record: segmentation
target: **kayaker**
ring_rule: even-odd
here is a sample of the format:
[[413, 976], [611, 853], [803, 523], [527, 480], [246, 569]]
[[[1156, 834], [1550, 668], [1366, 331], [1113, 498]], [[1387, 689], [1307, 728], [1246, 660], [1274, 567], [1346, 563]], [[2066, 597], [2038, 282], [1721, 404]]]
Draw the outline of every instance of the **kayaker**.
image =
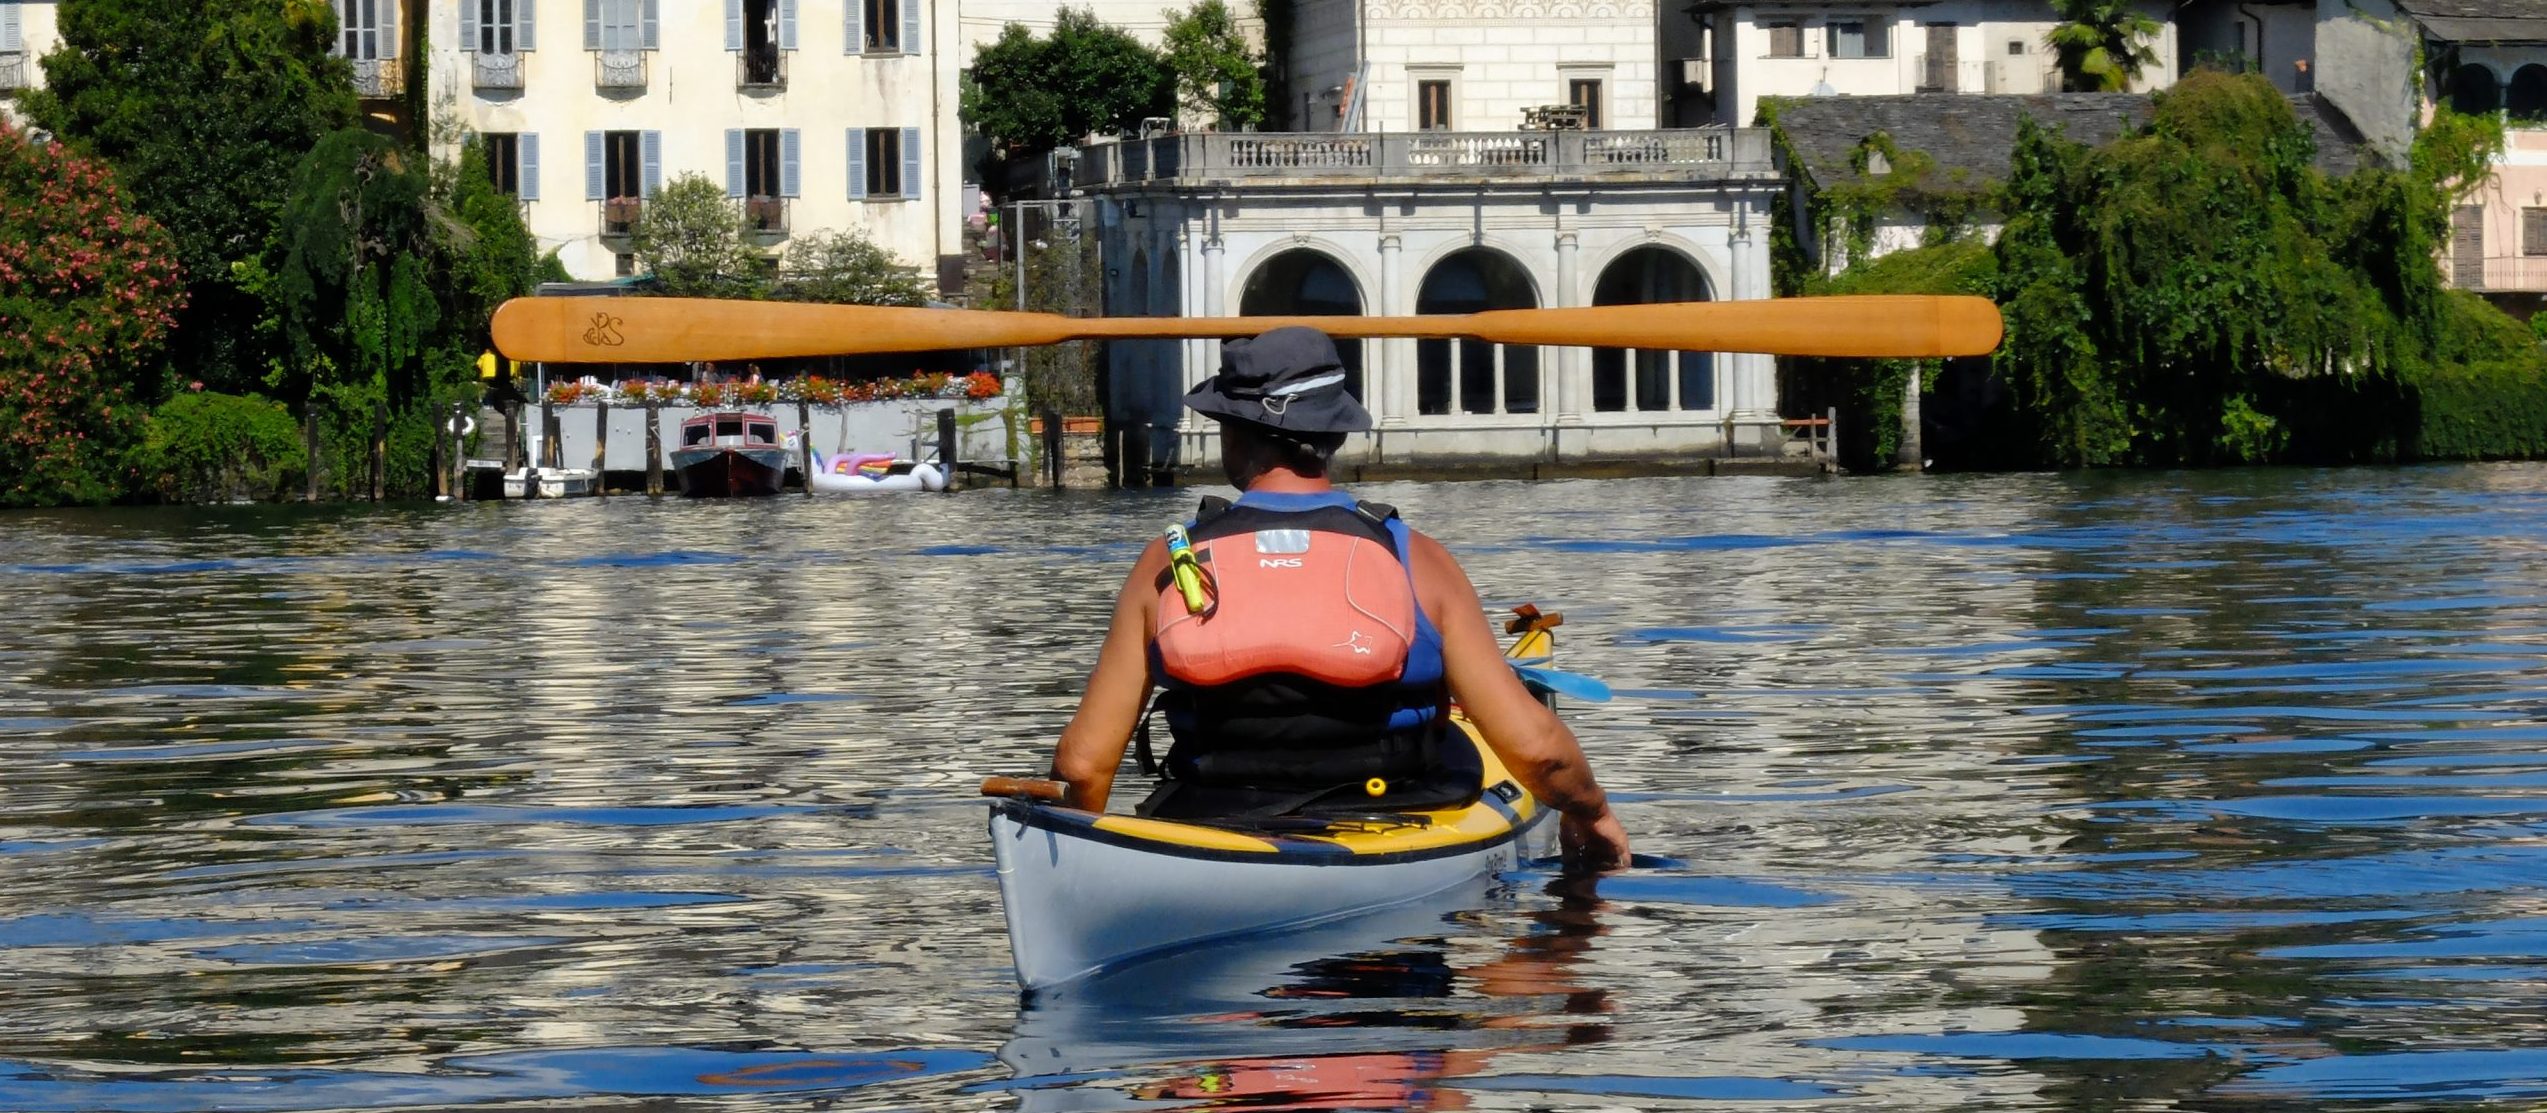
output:
[[[1347, 433], [1371, 429], [1371, 417], [1351, 394], [1332, 339], [1312, 328], [1288, 327], [1224, 344], [1220, 372], [1187, 394], [1186, 406], [1221, 423], [1224, 473], [1243, 493], [1233, 505], [1210, 500], [1191, 528], [1194, 547], [1228, 554], [1209, 564], [1209, 589], [1172, 570], [1168, 538], [1150, 542], [1121, 590], [1111, 627], [1076, 714], [1060, 738], [1052, 775], [1070, 786], [1070, 805], [1101, 812], [1156, 685], [1176, 742], [1165, 763], [1166, 779], [1138, 811], [1170, 819], [1343, 808], [1387, 810], [1471, 799], [1478, 793], [1476, 755], [1443, 723], [1442, 712], [1454, 700], [1521, 785], [1561, 814], [1560, 835], [1568, 860], [1594, 870], [1624, 866], [1629, 843], [1571, 730], [1527, 690], [1504, 660], [1471, 580], [1441, 544], [1406, 527], [1389, 508], [1358, 502], [1330, 485], [1327, 466]], [[1367, 615], [1347, 629], [1324, 618]]]

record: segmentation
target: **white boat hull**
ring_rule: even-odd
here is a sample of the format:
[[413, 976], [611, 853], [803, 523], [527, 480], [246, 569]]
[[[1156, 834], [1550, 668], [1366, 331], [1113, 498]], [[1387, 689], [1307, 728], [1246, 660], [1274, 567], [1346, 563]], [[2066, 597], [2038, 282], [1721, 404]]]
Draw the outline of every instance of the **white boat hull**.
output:
[[1031, 990], [1057, 985], [1142, 955], [1213, 939], [1324, 922], [1419, 899], [1517, 865], [1525, 839], [1545, 813], [1533, 811], [1518, 827], [1498, 838], [1459, 850], [1418, 855], [1175, 853], [1108, 840], [1088, 826], [1088, 813], [1005, 800], [993, 806], [989, 825], [1019, 983]]
[[[543, 468], [536, 470], [538, 498], [555, 498], [583, 496], [593, 494], [599, 482], [598, 473], [590, 468]], [[529, 476], [524, 468], [503, 474], [503, 491], [506, 498], [524, 498], [529, 492]]]

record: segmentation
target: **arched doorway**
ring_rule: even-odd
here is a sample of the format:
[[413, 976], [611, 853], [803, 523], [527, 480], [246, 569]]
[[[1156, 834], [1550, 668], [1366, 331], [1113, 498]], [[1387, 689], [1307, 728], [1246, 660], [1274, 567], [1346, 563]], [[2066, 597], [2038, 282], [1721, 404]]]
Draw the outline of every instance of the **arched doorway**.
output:
[[[1657, 410], [1708, 410], [1716, 407], [1714, 353], [1706, 352], [1594, 348], [1592, 366], [1592, 399], [1594, 411]], [[1691, 260], [1676, 250], [1647, 245], [1631, 250], [1609, 263], [1595, 284], [1594, 305], [1621, 305], [1712, 300], [1705, 278]]]
[[2547, 118], [2547, 65], [2532, 63], [2521, 67], [2512, 77], [2505, 96], [2505, 109], [2514, 120], [2535, 121]]
[[2501, 89], [2494, 73], [2489, 67], [2476, 63], [2467, 63], [2457, 67], [2451, 74], [2450, 96], [2453, 110], [2465, 114], [2492, 113], [2501, 107]]
[[[1475, 340], [1422, 340], [1417, 343], [1417, 410], [1422, 414], [1469, 413], [1537, 413], [1540, 399], [1540, 349], [1534, 346], [1503, 346]], [[1535, 288], [1521, 265], [1509, 256], [1488, 248], [1465, 248], [1431, 267], [1418, 290], [1417, 314], [1461, 314], [1496, 309], [1537, 307]]]
[[[1343, 266], [1325, 253], [1309, 248], [1293, 248], [1268, 259], [1250, 275], [1241, 292], [1240, 315], [1361, 316], [1364, 310], [1359, 289]], [[1335, 343], [1347, 374], [1347, 387], [1357, 400], [1369, 402], [1364, 390], [1362, 340], [1339, 338]]]

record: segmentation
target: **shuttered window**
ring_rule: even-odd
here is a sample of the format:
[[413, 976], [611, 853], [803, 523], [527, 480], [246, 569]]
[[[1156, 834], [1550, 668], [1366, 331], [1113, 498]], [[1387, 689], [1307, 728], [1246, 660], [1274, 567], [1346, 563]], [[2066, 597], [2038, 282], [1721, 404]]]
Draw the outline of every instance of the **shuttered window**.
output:
[[1773, 58], [1799, 58], [1803, 56], [1803, 33], [1800, 25], [1793, 22], [1763, 24], [1764, 29], [1768, 32], [1768, 47], [1767, 56]]
[[2547, 256], [2547, 207], [2526, 207], [2521, 210], [2522, 222], [2522, 251], [2525, 256]]

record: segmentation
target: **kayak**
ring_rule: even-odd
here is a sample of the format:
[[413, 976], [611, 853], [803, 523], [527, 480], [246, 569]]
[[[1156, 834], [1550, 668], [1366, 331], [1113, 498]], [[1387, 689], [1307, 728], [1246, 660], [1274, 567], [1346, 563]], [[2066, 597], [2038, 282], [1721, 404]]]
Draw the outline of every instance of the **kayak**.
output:
[[[982, 787], [990, 802], [989, 830], [1018, 982], [1029, 992], [1056, 986], [1141, 957], [1219, 939], [1323, 923], [1417, 900], [1518, 865], [1549, 812], [1508, 772], [1469, 720], [1454, 707], [1449, 720], [1479, 754], [1482, 773], [1479, 797], [1465, 805], [1423, 810], [1210, 821], [1168, 821], [1064, 807], [1056, 801], [1057, 783], [993, 778]], [[1530, 610], [1511, 629], [1520, 636], [1509, 655], [1517, 659], [1545, 660], [1558, 617]]]

